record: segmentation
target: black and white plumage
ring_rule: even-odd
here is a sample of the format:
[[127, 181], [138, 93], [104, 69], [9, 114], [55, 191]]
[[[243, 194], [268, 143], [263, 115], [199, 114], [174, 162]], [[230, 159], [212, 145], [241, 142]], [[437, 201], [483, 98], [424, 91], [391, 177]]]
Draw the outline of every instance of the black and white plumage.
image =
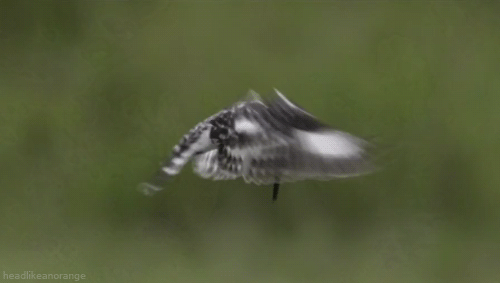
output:
[[[312, 115], [290, 101], [276, 89], [276, 98], [270, 101], [264, 101], [253, 91], [244, 99], [212, 116], [197, 125], [175, 146], [171, 157], [156, 175], [156, 179], [164, 179], [177, 174], [192, 159], [194, 164], [194, 172], [203, 178], [215, 180], [227, 180], [242, 177], [245, 182], [260, 185], [273, 184], [273, 200], [276, 200], [280, 183], [309, 179], [327, 180], [334, 178], [355, 176], [371, 172], [373, 167], [367, 155], [368, 142], [344, 132], [333, 129], [320, 121]], [[162, 188], [152, 183], [142, 183], [141, 190], [149, 195]]]

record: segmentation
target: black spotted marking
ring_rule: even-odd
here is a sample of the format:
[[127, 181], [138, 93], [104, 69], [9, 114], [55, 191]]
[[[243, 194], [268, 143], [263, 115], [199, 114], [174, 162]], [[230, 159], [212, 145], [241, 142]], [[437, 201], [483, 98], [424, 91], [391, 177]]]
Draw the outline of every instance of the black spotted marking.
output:
[[237, 135], [234, 130], [234, 121], [235, 115], [234, 110], [226, 110], [208, 122], [212, 125], [212, 129], [210, 133], [210, 139], [214, 141], [214, 143], [221, 144], [226, 146], [231, 145], [235, 145], [238, 139]]
[[188, 143], [184, 143], [180, 145], [179, 153], [180, 152], [182, 152], [188, 150], [189, 146]]

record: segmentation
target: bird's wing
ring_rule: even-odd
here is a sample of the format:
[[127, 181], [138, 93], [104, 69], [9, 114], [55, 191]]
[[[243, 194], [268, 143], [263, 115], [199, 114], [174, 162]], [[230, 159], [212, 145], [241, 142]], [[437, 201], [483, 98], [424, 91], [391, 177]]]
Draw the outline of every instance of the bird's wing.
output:
[[371, 161], [370, 152], [373, 148], [369, 143], [348, 133], [336, 130], [322, 122], [299, 106], [292, 102], [277, 90], [275, 99], [267, 103], [268, 116], [275, 118], [286, 129], [287, 137], [286, 142], [283, 146], [269, 148], [263, 155], [254, 162], [256, 170], [264, 171], [268, 168], [278, 168], [279, 177], [281, 181], [293, 181], [307, 179], [313, 179], [326, 180], [335, 178], [350, 177], [372, 172], [375, 168]]
[[246, 182], [258, 184], [268, 184], [276, 182], [287, 182], [308, 179], [328, 180], [334, 178], [349, 177], [371, 172], [373, 167], [367, 154], [368, 143], [347, 133], [335, 130], [321, 122], [312, 115], [290, 101], [283, 95], [277, 91], [277, 97], [272, 101], [263, 104], [261, 100], [252, 99], [236, 105], [234, 126], [237, 137], [236, 142], [203, 154], [195, 158], [195, 172], [205, 178], [210, 178], [216, 180], [243, 177]]
[[[339, 178], [356, 176], [371, 172], [374, 170], [365, 146], [365, 142], [346, 133], [333, 130], [314, 133], [297, 130], [294, 130], [294, 134], [293, 143], [279, 147], [269, 148], [266, 153], [259, 156], [254, 156], [251, 162], [251, 168], [250, 172], [257, 172], [261, 175], [266, 175], [271, 173], [278, 177], [281, 182], [287, 182], [308, 179], [327, 180], [335, 178]], [[271, 178], [267, 178], [267, 183], [271, 182]]]

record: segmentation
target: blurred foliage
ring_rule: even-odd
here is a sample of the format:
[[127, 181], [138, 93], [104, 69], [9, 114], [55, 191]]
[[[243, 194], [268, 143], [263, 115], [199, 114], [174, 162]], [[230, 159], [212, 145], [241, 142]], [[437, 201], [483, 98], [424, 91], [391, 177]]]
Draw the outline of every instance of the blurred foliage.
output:
[[[85, 273], [92, 282], [500, 282], [499, 224], [500, 218], [499, 131], [500, 79], [500, 6], [495, 2], [434, 1], [430, 2], [266, 2], [195, 1], [191, 2], [147, 1], [0, 1], [0, 145], [1, 193], [0, 265], [7, 274], [31, 270], [37, 273]], [[362, 137], [374, 137], [384, 151], [385, 170], [371, 176], [328, 182], [309, 181], [283, 185], [278, 202], [271, 204], [271, 188], [248, 185], [242, 181], [210, 182], [196, 177], [188, 167], [164, 191], [153, 198], [144, 197], [135, 190], [137, 184], [149, 178], [182, 135], [201, 120], [241, 98], [251, 88], [265, 95], [275, 87], [330, 125]]]

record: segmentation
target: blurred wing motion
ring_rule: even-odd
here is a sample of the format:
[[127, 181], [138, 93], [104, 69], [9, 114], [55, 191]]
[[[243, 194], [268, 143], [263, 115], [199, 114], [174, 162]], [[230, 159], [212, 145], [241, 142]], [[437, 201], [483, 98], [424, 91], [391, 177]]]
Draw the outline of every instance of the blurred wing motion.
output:
[[327, 180], [334, 178], [349, 177], [371, 172], [374, 168], [367, 157], [366, 149], [370, 145], [365, 141], [346, 133], [332, 129], [319, 121], [313, 116], [288, 100], [285, 96], [276, 90], [277, 98], [269, 103], [265, 103], [260, 100], [253, 100], [242, 102], [241, 106], [235, 109], [234, 129], [238, 136], [238, 142], [233, 145], [229, 145], [195, 156], [194, 161], [194, 171], [203, 178], [210, 178], [216, 180], [235, 179], [242, 176], [247, 183], [264, 184], [311, 179]]
[[[277, 198], [278, 183], [309, 179], [327, 180], [334, 178], [349, 177], [372, 172], [374, 168], [368, 157], [367, 149], [371, 146], [365, 141], [342, 131], [335, 130], [321, 122], [315, 117], [287, 99], [283, 94], [276, 90], [276, 97], [270, 101], [264, 101], [252, 90], [247, 98], [220, 112], [201, 123], [187, 135], [175, 149], [172, 159], [163, 167], [160, 175], [176, 175], [189, 159], [194, 158], [194, 171], [203, 178], [218, 180], [227, 180], [242, 177], [247, 183], [262, 184], [275, 184], [273, 198]], [[145, 184], [149, 191], [159, 191], [161, 187]], [[198, 138], [189, 138], [194, 132], [198, 132]], [[204, 131], [195, 130], [204, 127]]]

